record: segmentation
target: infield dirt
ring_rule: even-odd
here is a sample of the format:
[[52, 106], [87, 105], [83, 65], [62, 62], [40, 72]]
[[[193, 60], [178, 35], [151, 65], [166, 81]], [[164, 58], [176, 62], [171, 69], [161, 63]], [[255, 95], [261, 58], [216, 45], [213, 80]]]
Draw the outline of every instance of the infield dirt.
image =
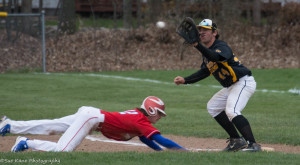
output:
[[[100, 141], [92, 141], [88, 139], [84, 139], [80, 146], [75, 150], [82, 152], [118, 152], [127, 151], [148, 152], [156, 152], [148, 147], [142, 145], [138, 138], [134, 138], [126, 142], [130, 143], [116, 143], [117, 141], [110, 140], [101, 135], [91, 135], [89, 136], [99, 140]], [[226, 139], [205, 138], [187, 137], [171, 135], [163, 135], [167, 138], [171, 139], [182, 146], [189, 149], [221, 149], [225, 148], [228, 143], [226, 143]], [[300, 146], [295, 146], [280, 144], [269, 144], [259, 143], [264, 147], [270, 147], [275, 149], [275, 152], [292, 153], [300, 154]], [[11, 147], [14, 145], [17, 136], [7, 136], [1, 137], [0, 148], [0, 152], [10, 152]], [[50, 141], [57, 142], [61, 135], [30, 135], [26, 138], [33, 139], [46, 140]]]

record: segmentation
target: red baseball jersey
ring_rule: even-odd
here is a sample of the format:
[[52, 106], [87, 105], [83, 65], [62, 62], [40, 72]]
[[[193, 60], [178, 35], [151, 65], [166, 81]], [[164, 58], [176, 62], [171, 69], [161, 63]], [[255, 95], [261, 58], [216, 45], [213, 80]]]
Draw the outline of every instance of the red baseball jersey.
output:
[[97, 131], [99, 131], [105, 136], [108, 138], [120, 141], [126, 141], [136, 136], [144, 136], [148, 138], [150, 138], [153, 134], [157, 133], [161, 133], [154, 127], [153, 127], [151, 123], [147, 117], [138, 110], [134, 109], [135, 110], [129, 110], [122, 112], [108, 112], [101, 110], [101, 113], [105, 115], [105, 119], [103, 123], [100, 123], [98, 128]]

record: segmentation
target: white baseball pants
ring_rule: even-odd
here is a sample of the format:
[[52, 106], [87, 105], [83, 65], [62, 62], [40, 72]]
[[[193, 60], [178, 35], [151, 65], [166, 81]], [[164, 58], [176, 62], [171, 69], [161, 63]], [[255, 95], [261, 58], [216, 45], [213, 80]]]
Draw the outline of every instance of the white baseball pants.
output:
[[253, 76], [244, 76], [237, 82], [231, 86], [227, 88], [223, 88], [212, 97], [209, 101], [207, 105], [207, 109], [209, 113], [212, 117], [215, 117], [223, 111], [225, 110], [226, 113], [230, 121], [232, 121], [232, 119], [238, 115], [241, 115], [241, 112], [245, 107], [248, 101], [255, 91], [256, 87], [256, 83]]
[[100, 122], [104, 122], [104, 116], [99, 109], [92, 107], [82, 106], [84, 107], [79, 108], [77, 113], [75, 114], [57, 119], [49, 120], [48, 119], [42, 120], [18, 121], [11, 120], [10, 125], [11, 123], [11, 133], [16, 134], [41, 134], [45, 135], [65, 133], [61, 137], [57, 143], [48, 141], [40, 140], [27, 140], [28, 147], [34, 150], [41, 151], [54, 151], [58, 152], [63, 151], [71, 151], [75, 150], [77, 146], [81, 143], [84, 138], [99, 125]]

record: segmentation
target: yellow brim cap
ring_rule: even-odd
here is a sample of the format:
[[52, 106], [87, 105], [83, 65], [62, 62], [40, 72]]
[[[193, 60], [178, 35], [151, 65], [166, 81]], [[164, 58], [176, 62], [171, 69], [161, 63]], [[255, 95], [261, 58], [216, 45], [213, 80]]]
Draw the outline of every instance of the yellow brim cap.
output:
[[210, 29], [211, 31], [212, 27], [213, 26], [207, 26], [197, 25], [195, 26], [199, 28], [200, 27], [207, 29]]

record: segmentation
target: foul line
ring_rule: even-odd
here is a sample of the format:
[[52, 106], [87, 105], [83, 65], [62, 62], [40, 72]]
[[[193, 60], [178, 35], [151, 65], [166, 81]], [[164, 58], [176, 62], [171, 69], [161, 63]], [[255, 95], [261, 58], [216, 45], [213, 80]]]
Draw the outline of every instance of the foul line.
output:
[[[76, 75], [83, 76], [97, 77], [106, 78], [110, 78], [126, 80], [131, 81], [137, 81], [148, 82], [152, 83], [170, 85], [174, 85], [174, 83], [159, 81], [160, 80], [145, 79], [129, 77], [117, 76], [112, 75], [94, 74], [93, 73], [87, 74], [74, 74], [56, 73], [47, 73], [45, 74], [60, 75], [65, 75], [63, 76], [69, 75], [73, 75], [78, 76]], [[292, 89], [287, 90], [289, 91], [270, 90], [266, 89], [257, 89], [255, 90], [259, 92], [270, 93], [290, 93], [300, 95], [300, 89], [294, 88]], [[215, 85], [206, 85], [212, 88], [216, 88], [220, 89], [224, 87], [216, 85]], [[201, 86], [205, 86], [203, 85], [197, 84], [193, 84], [192, 86], [200, 87]], [[186, 85], [186, 86], [190, 86], [191, 85]], [[37, 73], [35, 74], [39, 74], [41, 73]], [[44, 74], [43, 72], [42, 74]]]
[[110, 143], [123, 144], [137, 146], [143, 146], [147, 147], [147, 145], [140, 143], [131, 142], [123, 141], [119, 141], [104, 139], [96, 137], [91, 136], [87, 136], [84, 138], [92, 141], [97, 141]]

